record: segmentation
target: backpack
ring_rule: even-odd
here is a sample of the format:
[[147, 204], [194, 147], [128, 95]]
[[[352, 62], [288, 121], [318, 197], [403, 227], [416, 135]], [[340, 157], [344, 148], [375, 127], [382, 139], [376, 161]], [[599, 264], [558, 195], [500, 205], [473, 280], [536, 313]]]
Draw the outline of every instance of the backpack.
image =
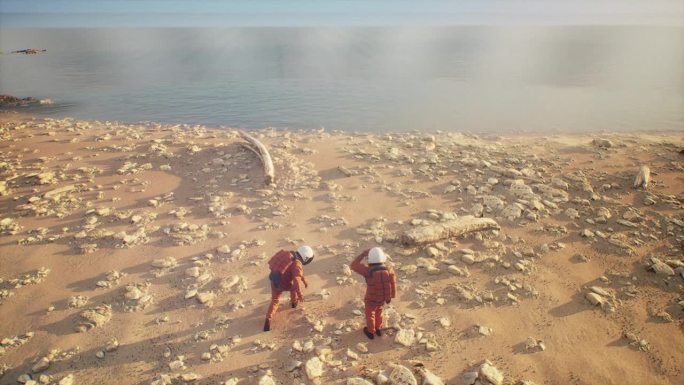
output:
[[283, 274], [287, 271], [294, 261], [294, 256], [289, 251], [281, 250], [279, 252], [272, 256], [268, 263], [270, 270], [269, 278], [272, 283], [274, 287], [279, 288], [281, 284]]
[[391, 300], [392, 286], [389, 273], [387, 266], [382, 265], [370, 267], [366, 280], [368, 287], [367, 292], [372, 298], [372, 300], [385, 302]]

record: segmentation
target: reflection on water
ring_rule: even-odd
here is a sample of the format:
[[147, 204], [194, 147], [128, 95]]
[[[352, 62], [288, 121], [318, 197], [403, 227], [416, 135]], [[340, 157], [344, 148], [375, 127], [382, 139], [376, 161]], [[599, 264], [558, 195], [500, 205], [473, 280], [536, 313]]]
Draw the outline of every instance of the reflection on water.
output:
[[31, 56], [0, 54], [0, 93], [53, 99], [57, 104], [44, 110], [57, 116], [132, 121], [146, 120], [251, 127], [328, 128], [350, 130], [455, 130], [464, 131], [627, 130], [684, 129], [684, 27], [565, 27], [426, 27], [252, 28], [192, 29], [4, 29], [0, 37], [0, 49], [5, 52], [28, 47], [48, 48], [47, 54]]

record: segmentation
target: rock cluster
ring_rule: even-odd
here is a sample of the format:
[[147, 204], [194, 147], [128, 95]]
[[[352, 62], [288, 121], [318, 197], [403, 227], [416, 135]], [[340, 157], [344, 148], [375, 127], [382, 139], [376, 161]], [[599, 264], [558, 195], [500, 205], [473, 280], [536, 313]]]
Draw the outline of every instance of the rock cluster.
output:
[[110, 305], [104, 304], [103, 305], [99, 305], [84, 311], [79, 314], [80, 319], [75, 327], [75, 331], [80, 332], [85, 332], [93, 328], [101, 327], [110, 321], [112, 316], [112, 310]]
[[3, 338], [0, 342], [0, 357], [4, 355], [9, 349], [16, 348], [25, 344], [34, 336], [34, 332], [27, 332], [27, 333], [20, 335], [12, 337]]
[[34, 272], [23, 274], [19, 277], [7, 280], [0, 278], [0, 304], [2, 304], [2, 300], [13, 295], [15, 293], [10, 289], [18, 289], [27, 286], [41, 283], [47, 277], [51, 270], [50, 268], [42, 267]]

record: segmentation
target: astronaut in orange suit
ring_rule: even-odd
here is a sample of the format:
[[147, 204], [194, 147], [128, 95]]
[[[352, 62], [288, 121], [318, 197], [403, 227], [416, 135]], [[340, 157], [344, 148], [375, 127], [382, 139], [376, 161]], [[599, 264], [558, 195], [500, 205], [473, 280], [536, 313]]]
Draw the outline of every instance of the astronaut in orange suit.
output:
[[303, 266], [311, 262], [314, 257], [313, 249], [309, 246], [303, 246], [295, 251], [291, 251], [281, 250], [272, 257], [269, 261], [271, 289], [271, 301], [268, 308], [263, 330], [270, 331], [271, 326], [271, 322], [278, 308], [280, 295], [286, 291], [290, 291], [291, 308], [296, 308], [299, 302], [303, 301], [302, 286], [309, 287], [305, 278]]
[[[382, 249], [378, 247], [374, 247], [361, 253], [350, 265], [351, 269], [364, 277], [367, 285], [366, 292], [364, 297], [366, 325], [363, 330], [364, 334], [370, 339], [374, 339], [375, 336], [382, 336], [383, 317], [383, 306], [390, 303], [392, 299], [396, 297], [396, 277], [393, 269], [385, 264], [387, 258]], [[368, 266], [362, 263], [363, 259], [367, 257]]]

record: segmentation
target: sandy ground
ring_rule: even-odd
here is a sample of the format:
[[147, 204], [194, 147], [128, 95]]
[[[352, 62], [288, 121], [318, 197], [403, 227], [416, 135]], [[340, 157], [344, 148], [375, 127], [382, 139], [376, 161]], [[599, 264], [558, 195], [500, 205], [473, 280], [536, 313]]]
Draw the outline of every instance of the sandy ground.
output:
[[[265, 187], [259, 158], [244, 148], [235, 130], [192, 126], [37, 119], [13, 114], [2, 114], [0, 129], [0, 229], [0, 354], [0, 384], [13, 384], [26, 373], [42, 383], [79, 384], [222, 383], [256, 384], [345, 383], [349, 377], [363, 377], [374, 382], [379, 371], [390, 374], [395, 363], [417, 370], [421, 364], [448, 384], [459, 384], [486, 359], [502, 373], [506, 384], [684, 384], [684, 176], [683, 133], [497, 136], [436, 133], [376, 134], [258, 130], [253, 133], [268, 146], [275, 161], [276, 186]], [[397, 343], [395, 329], [370, 342], [361, 332], [363, 283], [344, 268], [356, 254], [378, 244], [387, 251], [398, 274], [399, 295], [387, 309], [388, 325], [418, 336], [409, 347]], [[284, 296], [271, 333], [261, 331], [270, 294], [266, 260], [279, 249], [294, 249], [303, 243], [313, 246], [318, 255], [306, 269], [309, 284], [304, 305], [293, 310]], [[468, 214], [496, 219], [501, 229], [474, 233], [408, 249], [397, 241], [405, 230]], [[650, 166], [651, 180], [647, 190], [631, 187], [641, 164]], [[317, 356], [323, 364], [323, 374], [306, 373], [305, 365]]]

